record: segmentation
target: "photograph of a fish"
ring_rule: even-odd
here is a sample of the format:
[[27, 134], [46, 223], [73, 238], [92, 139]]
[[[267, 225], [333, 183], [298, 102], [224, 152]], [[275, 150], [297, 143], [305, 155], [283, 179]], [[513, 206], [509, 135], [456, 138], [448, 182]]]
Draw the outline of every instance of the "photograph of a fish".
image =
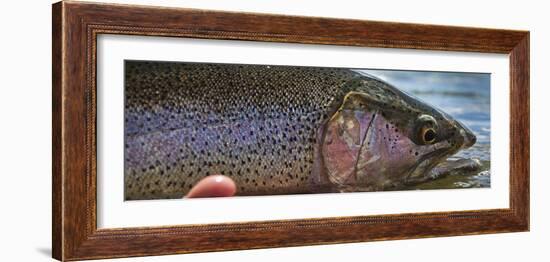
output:
[[[125, 200], [165, 199], [182, 198], [200, 179], [218, 173], [235, 180], [238, 196], [347, 192], [423, 189], [415, 186], [464, 170], [484, 175], [478, 171], [487, 165], [480, 159], [456, 156], [458, 152], [467, 150], [476, 144], [476, 133], [444, 111], [429, 104], [372, 74], [360, 69], [294, 66], [144, 61], [126, 60], [125, 64], [124, 193]], [[452, 186], [436, 186], [431, 188], [461, 188], [456, 180]]]

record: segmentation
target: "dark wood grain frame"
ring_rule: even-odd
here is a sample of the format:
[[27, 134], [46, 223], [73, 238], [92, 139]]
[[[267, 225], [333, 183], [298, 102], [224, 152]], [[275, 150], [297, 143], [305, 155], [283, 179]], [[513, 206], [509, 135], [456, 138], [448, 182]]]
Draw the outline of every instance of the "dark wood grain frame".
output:
[[[524, 231], [529, 229], [529, 32], [505, 30], [321, 18], [210, 11], [187, 9], [72, 2], [61, 2], [53, 5], [53, 95], [53, 139], [53, 257], [60, 260], [74, 260], [244, 249], [369, 241]], [[96, 43], [98, 34], [139, 35], [321, 44], [334, 45], [494, 53], [508, 54], [510, 58], [510, 207], [506, 209], [448, 212], [420, 213], [271, 221], [265, 222], [235, 223], [112, 229], [97, 229], [96, 222]]]

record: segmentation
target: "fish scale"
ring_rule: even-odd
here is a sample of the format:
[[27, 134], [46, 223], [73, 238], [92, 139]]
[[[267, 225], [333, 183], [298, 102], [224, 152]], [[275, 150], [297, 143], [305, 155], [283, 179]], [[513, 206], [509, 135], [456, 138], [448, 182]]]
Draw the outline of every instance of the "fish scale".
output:
[[306, 183], [313, 164], [313, 144], [316, 138], [316, 131], [325, 118], [333, 98], [342, 95], [344, 83], [356, 75], [349, 70], [341, 69], [248, 65], [144, 62], [128, 60], [125, 65], [125, 134], [126, 138], [125, 185], [125, 199], [179, 198], [185, 195], [194, 184], [205, 176], [213, 174], [223, 174], [232, 177], [238, 186], [239, 195], [306, 193], [308, 189]]

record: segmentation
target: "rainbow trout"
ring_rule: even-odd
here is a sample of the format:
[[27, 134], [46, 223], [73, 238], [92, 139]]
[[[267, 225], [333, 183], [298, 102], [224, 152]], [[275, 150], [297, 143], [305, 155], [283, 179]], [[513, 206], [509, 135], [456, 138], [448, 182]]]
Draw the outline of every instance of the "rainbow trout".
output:
[[125, 61], [125, 200], [176, 198], [182, 198], [193, 185], [206, 176], [216, 174], [228, 175], [237, 183], [237, 195], [261, 195], [391, 190], [426, 177], [434, 167], [461, 149], [472, 146], [476, 140], [472, 132], [448, 115], [410, 96], [381, 80], [356, 70], [335, 68], [223, 64]]

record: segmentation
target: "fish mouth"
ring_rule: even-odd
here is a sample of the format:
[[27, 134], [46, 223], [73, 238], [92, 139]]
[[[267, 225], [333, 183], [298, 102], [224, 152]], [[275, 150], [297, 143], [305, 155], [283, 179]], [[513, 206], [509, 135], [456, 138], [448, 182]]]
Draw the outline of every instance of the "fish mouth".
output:
[[458, 150], [452, 150], [452, 146], [451, 148], [440, 148], [433, 151], [424, 155], [410, 168], [407, 176], [405, 179], [405, 184], [413, 183], [420, 178], [426, 173], [433, 168], [444, 159], [449, 156], [455, 153]]
[[475, 144], [477, 139], [474, 133], [469, 129], [457, 121], [456, 123], [460, 128], [459, 132], [462, 139], [462, 143], [458, 146], [447, 147], [443, 147], [435, 150], [422, 156], [417, 162], [410, 170], [405, 180], [406, 184], [412, 183], [417, 180], [422, 178], [424, 174], [428, 172], [440, 163], [441, 161], [463, 149], [466, 149], [471, 147]]

